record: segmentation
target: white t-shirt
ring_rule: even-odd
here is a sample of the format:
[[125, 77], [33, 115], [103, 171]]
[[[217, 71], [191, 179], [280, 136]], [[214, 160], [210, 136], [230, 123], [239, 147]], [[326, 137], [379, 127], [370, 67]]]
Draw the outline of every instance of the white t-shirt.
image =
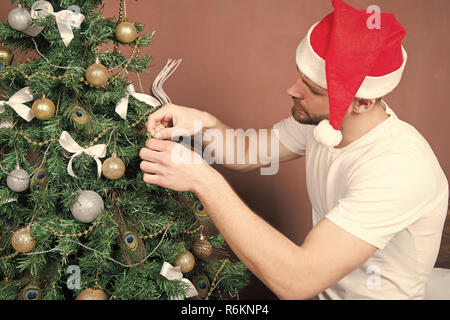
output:
[[274, 129], [279, 129], [279, 140], [289, 149], [297, 154], [305, 156], [307, 189], [312, 206], [313, 226], [325, 217], [342, 229], [378, 248], [375, 254], [366, 262], [319, 295], [319, 299], [424, 299], [427, 280], [433, 268], [438, 255], [444, 222], [446, 217], [449, 197], [448, 182], [430, 146], [418, 131], [406, 122], [400, 120], [390, 108], [386, 106], [386, 112], [391, 116], [362, 137], [341, 149], [330, 148], [316, 142], [313, 136], [315, 126], [299, 124], [292, 116], [274, 125]]

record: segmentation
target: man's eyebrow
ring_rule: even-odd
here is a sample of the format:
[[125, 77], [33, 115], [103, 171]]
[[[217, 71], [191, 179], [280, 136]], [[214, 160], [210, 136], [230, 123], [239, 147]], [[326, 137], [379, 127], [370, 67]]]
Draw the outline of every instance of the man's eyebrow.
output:
[[301, 76], [302, 81], [306, 84], [311, 91], [314, 91], [320, 94], [324, 94], [328, 91], [327, 90], [320, 87], [317, 87], [317, 88], [305, 81], [304, 77], [303, 79], [303, 74], [300, 70], [297, 64], [296, 67]]
[[303, 82], [304, 82], [306, 86], [307, 85], [310, 90], [318, 93], [323, 93], [324, 89], [319, 87], [317, 87], [317, 88], [306, 81], [305, 80], [303, 77], [301, 77]]

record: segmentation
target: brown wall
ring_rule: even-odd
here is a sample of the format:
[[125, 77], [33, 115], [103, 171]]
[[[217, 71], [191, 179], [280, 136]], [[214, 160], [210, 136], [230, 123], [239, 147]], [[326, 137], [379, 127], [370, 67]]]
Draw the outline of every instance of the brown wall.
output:
[[[311, 25], [332, 11], [331, 0], [142, 0], [127, 2], [128, 20], [145, 24], [145, 33], [156, 32], [153, 44], [142, 52], [155, 58], [149, 73], [142, 77], [145, 90], [148, 94], [151, 83], [168, 58], [183, 58], [183, 64], [164, 87], [174, 103], [203, 109], [217, 116], [234, 128], [259, 128], [268, 127], [290, 114], [291, 100], [284, 91], [296, 79], [295, 48]], [[409, 55], [409, 61], [401, 84], [386, 100], [400, 118], [416, 127], [428, 141], [435, 152], [447, 176], [450, 176], [450, 149], [446, 140], [448, 136], [446, 125], [450, 117], [447, 96], [450, 80], [450, 45], [448, 41], [450, 0], [346, 0], [350, 5], [363, 9], [372, 4], [378, 4], [384, 12], [394, 12], [408, 32], [404, 45]], [[245, 173], [236, 173], [221, 169], [241, 197], [249, 206], [297, 244], [301, 244], [311, 227], [311, 206], [306, 192], [304, 160], [300, 159], [291, 163], [283, 164], [276, 176], [260, 176], [259, 172]], [[275, 298], [258, 280], [253, 279], [252, 284], [241, 293], [241, 298], [254, 299]], [[118, 17], [119, 1], [106, 1], [104, 15], [108, 17]], [[5, 20], [12, 6], [8, 0], [0, 0], [1, 11], [0, 19]]]

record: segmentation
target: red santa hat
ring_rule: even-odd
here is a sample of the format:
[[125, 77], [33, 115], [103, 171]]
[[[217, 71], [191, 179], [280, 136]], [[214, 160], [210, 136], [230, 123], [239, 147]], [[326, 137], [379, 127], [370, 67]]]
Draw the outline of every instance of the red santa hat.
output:
[[372, 29], [368, 23], [374, 13], [363, 10], [358, 10], [348, 5], [341, 0], [332, 0], [335, 11], [327, 16], [321, 21], [313, 25], [298, 47], [296, 57], [298, 67], [307, 77], [320, 86], [328, 90], [329, 102], [329, 120], [324, 120], [315, 128], [314, 133], [315, 138], [318, 142], [331, 147], [338, 145], [342, 139], [340, 128], [343, 120], [354, 98], [375, 99], [382, 97], [392, 91], [399, 83], [407, 61], [407, 54], [401, 43], [406, 34], [405, 29], [396, 19], [394, 14], [380, 13], [380, 25]]

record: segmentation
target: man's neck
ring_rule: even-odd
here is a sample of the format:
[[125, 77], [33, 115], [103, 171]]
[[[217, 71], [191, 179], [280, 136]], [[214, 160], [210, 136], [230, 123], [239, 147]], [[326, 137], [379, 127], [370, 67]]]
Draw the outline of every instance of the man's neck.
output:
[[376, 106], [374, 110], [368, 114], [350, 114], [349, 118], [345, 119], [345, 123], [343, 123], [342, 128], [342, 139], [341, 143], [334, 148], [338, 149], [342, 148], [357, 140], [369, 132], [391, 116], [386, 113], [386, 107], [383, 101], [379, 106]]

